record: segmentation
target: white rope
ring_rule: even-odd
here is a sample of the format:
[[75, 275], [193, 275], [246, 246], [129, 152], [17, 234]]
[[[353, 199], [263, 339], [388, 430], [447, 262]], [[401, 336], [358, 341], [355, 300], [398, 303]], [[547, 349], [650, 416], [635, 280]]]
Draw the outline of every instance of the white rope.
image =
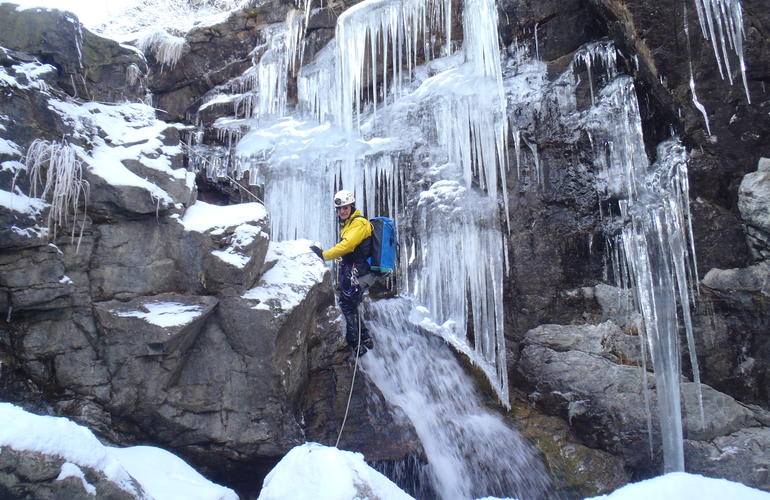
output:
[[358, 340], [356, 350], [356, 355], [353, 374], [348, 398], [345, 413], [338, 436], [335, 444], [335, 448], [337, 448], [339, 444], [342, 433], [347, 419], [354, 386], [357, 370], [361, 341], [361, 324], [360, 313], [361, 312], [357, 311], [358, 323]]

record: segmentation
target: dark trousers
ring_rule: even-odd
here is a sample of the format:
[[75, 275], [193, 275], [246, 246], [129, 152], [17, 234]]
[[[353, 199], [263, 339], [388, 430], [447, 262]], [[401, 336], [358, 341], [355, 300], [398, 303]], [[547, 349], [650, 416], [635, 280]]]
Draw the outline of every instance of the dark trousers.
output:
[[359, 276], [359, 269], [363, 269], [362, 265], [340, 263], [339, 268], [339, 277], [338, 275], [339, 292], [338, 296], [340, 307], [346, 322], [346, 340], [349, 346], [355, 348], [358, 344], [360, 325], [360, 338], [363, 343], [370, 338], [369, 331], [360, 316], [358, 309], [363, 299], [365, 288], [358, 280]]

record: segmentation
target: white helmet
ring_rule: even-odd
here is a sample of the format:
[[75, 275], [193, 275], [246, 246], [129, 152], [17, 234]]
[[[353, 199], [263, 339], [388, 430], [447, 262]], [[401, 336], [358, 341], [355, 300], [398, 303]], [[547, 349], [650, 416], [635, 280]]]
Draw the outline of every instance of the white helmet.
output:
[[354, 195], [351, 191], [345, 190], [341, 190], [335, 194], [334, 199], [334, 203], [335, 207], [341, 207], [355, 203], [355, 199]]

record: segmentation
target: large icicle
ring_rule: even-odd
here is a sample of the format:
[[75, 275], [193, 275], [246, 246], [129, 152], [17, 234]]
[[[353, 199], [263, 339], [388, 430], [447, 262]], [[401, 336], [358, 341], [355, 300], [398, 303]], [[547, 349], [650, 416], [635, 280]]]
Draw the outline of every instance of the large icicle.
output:
[[646, 156], [634, 86], [630, 77], [620, 77], [602, 90], [599, 102], [588, 114], [587, 125], [598, 145], [596, 161], [605, 168], [600, 190], [619, 200], [621, 216], [627, 222], [620, 235], [621, 264], [628, 276], [615, 276], [633, 287], [635, 298], [643, 319], [643, 331], [652, 359], [656, 378], [658, 413], [663, 443], [665, 471], [684, 471], [683, 439], [679, 383], [681, 374], [678, 332], [680, 326], [677, 309], [681, 308], [684, 327], [689, 345], [695, 380], [699, 380], [690, 312], [691, 292], [697, 280], [690, 220], [686, 150], [677, 140], [671, 140], [658, 147], [658, 161], [650, 167]]
[[[504, 338], [502, 284], [504, 273], [502, 256], [504, 244], [503, 236], [498, 221], [498, 209], [496, 200], [479, 194], [455, 181], [443, 180], [434, 183], [428, 191], [422, 192], [418, 206], [419, 236], [419, 263], [417, 274], [410, 282], [412, 291], [429, 310], [434, 321], [445, 326], [457, 340], [470, 345], [481, 358], [496, 370], [493, 385], [502, 403], [507, 406], [508, 386]], [[465, 336], [472, 332], [470, 339]]]

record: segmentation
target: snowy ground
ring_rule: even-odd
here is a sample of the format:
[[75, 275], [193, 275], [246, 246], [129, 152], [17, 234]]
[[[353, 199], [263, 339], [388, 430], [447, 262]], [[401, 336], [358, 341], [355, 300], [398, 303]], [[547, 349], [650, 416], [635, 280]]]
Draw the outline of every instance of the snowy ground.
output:
[[72, 476], [81, 477], [85, 488], [99, 498], [99, 493], [94, 486], [87, 483], [81, 467], [87, 467], [100, 471], [110, 480], [126, 491], [138, 496], [131, 480], [132, 476], [154, 500], [239, 500], [234, 491], [209, 481], [178, 457], [160, 448], [141, 446], [126, 448], [115, 448], [102, 445], [90, 430], [66, 418], [35, 415], [9, 403], [0, 403], [0, 446], [7, 446], [16, 450], [32, 451], [65, 458], [58, 480]]
[[[411, 498], [386, 478], [366, 465], [363, 455], [320, 445], [315, 443], [307, 443], [291, 450], [266, 478], [259, 500], [350, 500], [370, 494], [382, 499], [400, 499]], [[770, 493], [751, 488], [734, 482], [685, 473], [671, 473], [666, 475], [627, 485], [610, 494], [585, 500], [647, 500], [654, 499], [677, 500], [724, 500], [729, 499], [752, 500], [770, 500]], [[493, 500], [491, 496], [480, 500]]]
[[[88, 429], [65, 418], [35, 415], [9, 403], [0, 403], [0, 446], [8, 446], [14, 449], [35, 451], [65, 458], [60, 477], [79, 476], [87, 489], [94, 487], [86, 483], [81, 467], [89, 467], [103, 472], [107, 477], [126, 490], [133, 491], [130, 480], [132, 476], [154, 500], [238, 500], [237, 495], [232, 490], [208, 481], [177, 456], [159, 448], [144, 446], [115, 448], [103, 446]], [[367, 465], [363, 455], [313, 443], [306, 443], [291, 450], [266, 477], [259, 500], [350, 500], [369, 497], [391, 500], [403, 500], [411, 498], [386, 477]], [[610, 494], [585, 500], [644, 500], [655, 499], [678, 500], [723, 500], [730, 499], [753, 500], [770, 500], [770, 493], [750, 488], [739, 483], [684, 473], [671, 473], [666, 475], [628, 485]]]

